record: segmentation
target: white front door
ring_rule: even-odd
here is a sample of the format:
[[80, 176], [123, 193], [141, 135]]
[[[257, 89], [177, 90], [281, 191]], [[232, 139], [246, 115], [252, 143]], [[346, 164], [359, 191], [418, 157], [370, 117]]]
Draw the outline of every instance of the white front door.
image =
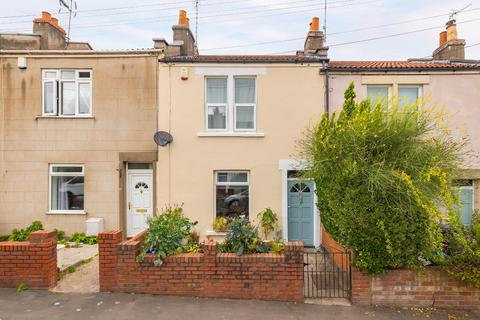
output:
[[153, 170], [132, 170], [128, 171], [127, 180], [127, 236], [129, 237], [133, 236], [147, 228], [147, 218], [153, 216]]

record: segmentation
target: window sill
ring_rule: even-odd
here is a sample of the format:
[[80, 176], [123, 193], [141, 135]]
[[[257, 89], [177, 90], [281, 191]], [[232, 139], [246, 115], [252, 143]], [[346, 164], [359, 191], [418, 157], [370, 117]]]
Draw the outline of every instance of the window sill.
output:
[[227, 234], [227, 232], [219, 232], [212, 230], [207, 230], [206, 232], [206, 236], [226, 236]]
[[35, 117], [36, 120], [41, 119], [95, 119], [95, 117], [91, 116], [52, 116], [44, 115], [40, 115]]
[[239, 137], [256, 138], [260, 138], [265, 136], [265, 134], [260, 132], [198, 132], [197, 135], [199, 137]]
[[76, 210], [78, 211], [47, 211], [46, 214], [49, 215], [85, 215], [87, 214], [86, 211], [80, 210]]

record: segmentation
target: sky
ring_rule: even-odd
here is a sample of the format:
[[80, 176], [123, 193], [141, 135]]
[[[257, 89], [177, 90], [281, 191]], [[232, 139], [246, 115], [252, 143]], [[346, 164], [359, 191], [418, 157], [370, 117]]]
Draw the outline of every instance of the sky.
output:
[[[77, 12], [71, 23], [71, 41], [87, 41], [96, 49], [124, 49], [149, 48], [153, 46], [152, 38], [172, 39], [171, 26], [177, 23], [179, 9], [187, 10], [192, 31], [198, 34], [197, 43], [201, 54], [288, 54], [302, 49], [311, 18], [315, 16], [320, 17], [320, 26], [325, 26], [324, 0], [198, 0], [198, 30], [196, 26], [195, 0], [76, 0]], [[327, 0], [326, 21], [327, 39], [326, 43], [330, 48], [328, 53], [330, 60], [399, 60], [429, 57], [438, 45], [438, 33], [443, 30], [452, 10], [459, 10], [470, 4], [464, 11], [456, 15], [458, 35], [467, 42], [466, 58], [480, 59], [480, 0]], [[58, 17], [62, 27], [68, 28], [68, 16], [65, 9], [59, 12], [59, 0], [26, 0], [20, 1], [0, 0], [0, 32], [25, 33], [31, 32], [33, 19], [43, 11], [48, 11]]]

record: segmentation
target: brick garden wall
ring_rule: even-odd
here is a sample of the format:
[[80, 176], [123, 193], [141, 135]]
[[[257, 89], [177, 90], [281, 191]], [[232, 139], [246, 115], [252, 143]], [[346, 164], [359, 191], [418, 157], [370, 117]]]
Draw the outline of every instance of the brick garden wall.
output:
[[215, 243], [210, 243], [203, 246], [204, 252], [193, 254], [179, 254], [167, 257], [162, 266], [157, 267], [153, 265], [154, 256], [148, 254], [143, 263], [136, 262], [136, 257], [142, 242], [143, 233], [127, 241], [122, 241], [122, 233], [117, 231], [99, 233], [100, 291], [147, 293], [155, 294], [220, 298], [249, 299], [291, 301], [303, 301], [304, 297], [303, 284], [303, 244], [299, 242], [286, 243], [284, 254], [255, 254], [239, 256], [234, 254], [217, 252]]
[[29, 234], [29, 241], [19, 242], [5, 241], [7, 242], [0, 242], [0, 287], [16, 287], [20, 284], [26, 284], [31, 288], [50, 288], [56, 285], [58, 272], [57, 266], [56, 233], [53, 231], [37, 231]]
[[480, 289], [477, 289], [451, 276], [445, 271], [438, 267], [427, 267], [423, 270], [412, 270], [402, 269], [389, 271], [383, 276], [370, 276], [356, 269], [352, 269], [352, 302], [358, 304], [388, 305], [403, 306], [432, 307], [462, 309], [480, 309]]
[[[422, 270], [417, 270], [401, 269], [388, 271], [382, 276], [371, 276], [352, 267], [352, 303], [360, 305], [375, 305], [419, 307], [431, 307], [465, 309], [480, 309], [480, 290], [451, 276], [445, 271], [438, 267], [427, 267]], [[334, 252], [343, 248], [322, 228], [322, 244], [329, 251]]]

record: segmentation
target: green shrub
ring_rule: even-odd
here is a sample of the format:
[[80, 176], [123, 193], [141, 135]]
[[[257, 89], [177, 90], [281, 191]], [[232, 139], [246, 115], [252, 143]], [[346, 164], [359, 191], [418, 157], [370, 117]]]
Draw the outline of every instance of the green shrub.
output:
[[251, 224], [251, 222], [246, 218], [240, 217], [238, 218], [234, 218], [231, 223], [231, 229], [227, 234], [224, 242], [217, 245], [218, 250], [221, 252], [235, 253], [239, 255], [254, 253], [266, 253], [270, 252], [277, 253], [282, 253], [284, 249], [284, 246], [282, 242], [278, 241], [265, 242], [260, 239], [258, 232], [258, 228]]
[[43, 226], [41, 222], [39, 221], [34, 221], [31, 225], [24, 229], [13, 229], [12, 233], [8, 238], [9, 241], [27, 241], [30, 234], [31, 233], [36, 231], [43, 230]]
[[57, 241], [61, 241], [64, 240], [65, 236], [65, 232], [64, 231], [59, 229], [55, 229], [56, 235], [56, 237]]
[[77, 233], [74, 233], [69, 241], [71, 242], [80, 243], [91, 245], [99, 243], [98, 242], [98, 237], [96, 236], [85, 236], [87, 235], [83, 232], [81, 233], [75, 232]]
[[224, 242], [218, 245], [219, 251], [235, 253], [239, 255], [258, 252], [258, 247], [261, 243], [257, 227], [253, 226], [248, 219], [243, 217], [233, 219], [230, 225], [230, 230], [227, 234]]
[[264, 235], [265, 239], [268, 239], [273, 231], [276, 229], [278, 221], [278, 217], [276, 213], [271, 209], [270, 208], [266, 208], [265, 210], [259, 213], [258, 213], [257, 217], [259, 218], [261, 227]]
[[459, 216], [455, 214], [450, 217], [449, 226], [444, 238], [445, 242], [445, 249], [446, 256], [443, 262], [444, 267], [448, 272], [450, 274], [464, 281], [468, 282], [474, 286], [480, 289], [480, 236], [479, 238], [480, 222], [478, 219], [474, 219], [472, 225], [467, 227], [463, 226], [460, 222]]
[[184, 215], [181, 207], [173, 206], [165, 209], [163, 213], [156, 217], [148, 218], [147, 223], [149, 228], [144, 237], [144, 243], [137, 258], [138, 261], [143, 261], [146, 253], [154, 253], [156, 256], [154, 263], [157, 267], [162, 264], [165, 257], [176, 253], [189, 252], [196, 252], [200, 249], [188, 239], [193, 237], [191, 233], [197, 222], [192, 222]]
[[215, 217], [213, 224], [212, 223], [212, 228], [217, 232], [225, 232], [229, 230], [230, 230], [231, 219], [229, 219], [225, 217], [217, 217], [216, 219]]
[[301, 143], [302, 155], [310, 164], [305, 177], [314, 179], [317, 186], [316, 192], [323, 225], [336, 241], [354, 252], [354, 266], [371, 273], [381, 273], [388, 269], [421, 265], [424, 260], [436, 260], [441, 258], [442, 237], [439, 222], [443, 217], [439, 206], [444, 206], [451, 211], [455, 198], [452, 191], [452, 178], [460, 164], [463, 143], [453, 140], [434, 112], [417, 105], [403, 106], [401, 110], [395, 105], [386, 108], [380, 103], [374, 106], [367, 100], [355, 104], [353, 82], [345, 93], [346, 103], [340, 114], [324, 115], [318, 124], [308, 130]]

